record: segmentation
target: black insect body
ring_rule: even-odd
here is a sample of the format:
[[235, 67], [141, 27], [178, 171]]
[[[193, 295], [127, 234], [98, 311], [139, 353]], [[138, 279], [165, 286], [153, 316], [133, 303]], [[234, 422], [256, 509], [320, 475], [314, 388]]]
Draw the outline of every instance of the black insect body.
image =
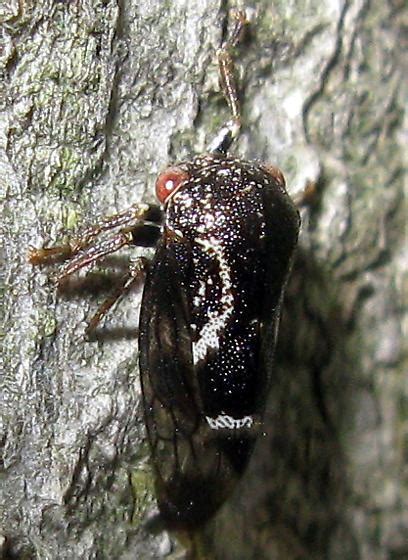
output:
[[[219, 133], [207, 154], [169, 168], [157, 179], [156, 190], [162, 206], [139, 204], [90, 228], [78, 239], [64, 246], [31, 251], [31, 263], [42, 264], [59, 257], [70, 258], [58, 277], [59, 281], [81, 268], [126, 245], [156, 245], [156, 253], [146, 275], [140, 318], [139, 348], [145, 419], [156, 478], [158, 503], [162, 516], [169, 526], [178, 528], [195, 527], [209, 519], [230, 493], [246, 466], [257, 435], [262, 425], [262, 414], [272, 369], [272, 359], [282, 297], [298, 236], [299, 215], [286, 191], [282, 173], [274, 167], [245, 161], [229, 156], [227, 150], [240, 129], [240, 116], [229, 51], [237, 43], [244, 21], [243, 14], [238, 14], [237, 24], [229, 40], [219, 54], [222, 87], [233, 117]], [[89, 324], [92, 329], [114, 304], [132, 285], [144, 265], [143, 261], [132, 269], [120, 290], [101, 307]], [[114, 236], [103, 237], [104, 233], [116, 227], [122, 227]]]
[[147, 427], [154, 457], [158, 480], [160, 509], [169, 523], [183, 526], [200, 523], [208, 518], [225, 499], [246, 465], [259, 428], [265, 399], [281, 299], [298, 233], [299, 223], [298, 213], [284, 189], [281, 175], [264, 167], [220, 154], [195, 157], [192, 162], [178, 165], [185, 179], [166, 203], [166, 220], [153, 262], [145, 282], [140, 323], [140, 361]]

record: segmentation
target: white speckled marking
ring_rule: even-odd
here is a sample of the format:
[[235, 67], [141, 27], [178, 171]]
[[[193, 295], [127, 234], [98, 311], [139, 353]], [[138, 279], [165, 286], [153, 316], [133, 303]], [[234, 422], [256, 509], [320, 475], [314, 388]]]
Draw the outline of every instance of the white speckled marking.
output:
[[211, 429], [217, 430], [220, 429], [231, 429], [231, 430], [243, 428], [243, 427], [250, 428], [253, 424], [254, 420], [252, 416], [248, 415], [241, 418], [234, 418], [228, 415], [221, 414], [214, 418], [207, 416], [205, 418]]
[[225, 168], [223, 168], [221, 169], [217, 172], [218, 177], [219, 176], [226, 176], [230, 175], [230, 170]]
[[[234, 307], [234, 299], [231, 291], [232, 285], [230, 271], [230, 267], [225, 256], [222, 242], [216, 239], [212, 238], [210, 240], [196, 239], [196, 242], [200, 244], [206, 252], [216, 257], [219, 264], [219, 275], [221, 286], [221, 292], [220, 303], [217, 310], [208, 311], [208, 322], [204, 325], [200, 331], [198, 340], [192, 344], [193, 362], [195, 364], [199, 361], [205, 358], [209, 349], [219, 349], [219, 335], [225, 328], [229, 319], [232, 315]], [[194, 304], [199, 303], [197, 297], [205, 297], [205, 293], [200, 290], [199, 295], [194, 298]]]

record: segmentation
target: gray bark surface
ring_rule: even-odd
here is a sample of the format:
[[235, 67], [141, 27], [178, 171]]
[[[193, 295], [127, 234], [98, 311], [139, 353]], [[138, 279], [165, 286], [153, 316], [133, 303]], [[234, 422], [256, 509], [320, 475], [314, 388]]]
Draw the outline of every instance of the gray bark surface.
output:
[[[39, 559], [149, 559], [183, 555], [182, 547], [166, 533], [150, 535], [142, 522], [155, 505], [140, 403], [137, 357], [137, 321], [141, 290], [134, 290], [109, 317], [92, 343], [83, 339], [86, 321], [125, 271], [127, 253], [111, 259], [104, 270], [71, 282], [64, 292], [56, 293], [48, 269], [35, 269], [27, 263], [27, 248], [55, 244], [87, 224], [139, 201], [153, 202], [154, 177], [169, 163], [201, 152], [228, 115], [218, 87], [215, 56], [232, 2], [215, 1], [105, 0], [51, 1], [5, 0], [0, 7], [0, 118], [1, 286], [0, 469], [0, 547], [4, 558]], [[408, 18], [403, 1], [353, 0], [342, 2], [262, 0], [245, 4], [256, 11], [248, 40], [239, 50], [244, 128], [233, 151], [248, 159], [263, 159], [283, 169], [291, 195], [301, 191], [307, 181], [317, 182], [317, 201], [304, 212], [297, 258], [287, 292], [265, 427], [249, 468], [233, 497], [201, 534], [210, 557], [226, 560], [321, 559], [399, 560], [408, 557], [408, 493], [407, 440], [408, 416], [406, 287], [407, 283], [406, 174], [403, 148], [407, 138], [403, 55]], [[132, 257], [147, 251], [132, 250]]]

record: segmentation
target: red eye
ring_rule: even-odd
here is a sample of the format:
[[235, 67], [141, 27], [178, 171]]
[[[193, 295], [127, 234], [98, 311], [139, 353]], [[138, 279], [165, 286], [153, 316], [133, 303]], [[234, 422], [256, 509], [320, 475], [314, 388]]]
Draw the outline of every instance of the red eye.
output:
[[164, 204], [172, 193], [178, 188], [181, 183], [187, 180], [189, 176], [187, 172], [177, 167], [170, 167], [158, 176], [156, 183], [156, 195], [160, 202]]

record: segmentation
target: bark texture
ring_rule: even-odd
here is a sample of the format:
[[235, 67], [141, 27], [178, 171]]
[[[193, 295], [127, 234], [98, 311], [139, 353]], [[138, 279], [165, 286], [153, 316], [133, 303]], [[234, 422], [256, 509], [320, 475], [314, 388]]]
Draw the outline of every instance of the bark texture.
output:
[[[3, 558], [77, 560], [182, 557], [184, 551], [168, 534], [149, 535], [140, 520], [155, 506], [141, 411], [137, 364], [137, 320], [140, 292], [134, 291], [109, 318], [93, 343], [84, 340], [85, 321], [124, 271], [126, 257], [111, 258], [109, 270], [72, 283], [57, 295], [46, 270], [33, 269], [26, 260], [28, 246], [51, 245], [80, 226], [141, 200], [153, 201], [154, 176], [169, 163], [202, 151], [228, 113], [218, 90], [215, 54], [233, 2], [210, 0], [71, 0], [4, 0], [0, 8], [0, 164], [2, 308], [0, 413], [1, 431], [0, 542]], [[408, 414], [406, 285], [407, 281], [406, 180], [402, 146], [407, 137], [403, 56], [408, 16], [402, 0], [293, 1], [245, 2], [255, 13], [254, 23], [240, 56], [244, 131], [234, 150], [248, 159], [259, 158], [283, 168], [291, 194], [301, 191], [307, 180], [316, 181], [318, 197], [312, 207], [304, 211], [299, 249], [285, 304], [265, 432], [237, 492], [201, 535], [209, 557], [227, 560], [271, 559], [394, 560], [408, 557], [408, 500], [407, 445]]]

